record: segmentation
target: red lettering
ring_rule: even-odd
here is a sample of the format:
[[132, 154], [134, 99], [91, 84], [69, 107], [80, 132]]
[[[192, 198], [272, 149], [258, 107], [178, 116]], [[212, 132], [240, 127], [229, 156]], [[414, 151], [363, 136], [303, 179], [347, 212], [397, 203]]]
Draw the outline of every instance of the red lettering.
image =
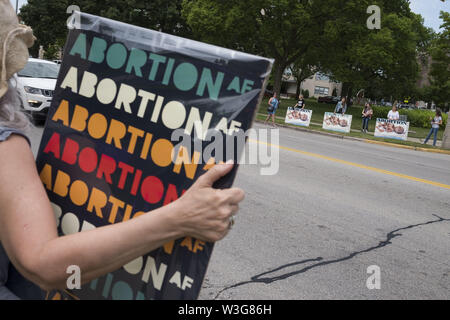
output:
[[104, 175], [105, 180], [110, 184], [112, 184], [111, 173], [112, 175], [115, 171], [117, 166], [116, 161], [112, 158], [103, 154], [100, 161], [97, 173], [97, 178], [102, 179]]
[[50, 139], [47, 145], [44, 150], [44, 153], [48, 154], [49, 153], [53, 153], [53, 154], [56, 159], [60, 159], [60, 136], [59, 134], [55, 132]]
[[176, 191], [176, 186], [172, 184], [171, 183], [168, 187], [165, 199], [163, 204], [164, 206], [171, 203], [172, 202], [176, 201], [178, 198], [177, 189]]
[[141, 186], [141, 194], [144, 200], [151, 204], [155, 204], [161, 201], [162, 198], [164, 193], [164, 186], [162, 182], [157, 178], [153, 176], [148, 176], [150, 177], [145, 178]]
[[82, 150], [79, 155], [79, 161], [78, 159], [80, 169], [86, 173], [92, 173], [97, 167], [98, 160], [98, 156], [96, 152], [93, 148], [87, 147]]
[[119, 188], [123, 190], [125, 186], [126, 180], [129, 173], [133, 173], [135, 169], [133, 167], [122, 162], [119, 162], [118, 167], [122, 170], [121, 173], [120, 179], [118, 185]]
[[75, 141], [69, 138], [68, 138], [65, 143], [64, 150], [62, 156], [61, 161], [65, 162], [71, 165], [75, 164], [77, 160], [77, 155], [79, 151], [79, 144]]

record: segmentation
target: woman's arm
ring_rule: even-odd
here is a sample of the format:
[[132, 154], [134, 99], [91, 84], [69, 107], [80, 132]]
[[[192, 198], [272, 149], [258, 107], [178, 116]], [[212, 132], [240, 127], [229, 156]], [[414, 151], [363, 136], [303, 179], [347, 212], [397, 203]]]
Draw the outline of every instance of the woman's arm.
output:
[[218, 190], [212, 189], [213, 183], [231, 170], [232, 165], [215, 166], [205, 174], [176, 202], [129, 221], [63, 237], [58, 237], [55, 218], [48, 198], [37, 172], [33, 156], [26, 141], [21, 137], [15, 136], [0, 144], [0, 239], [11, 261], [24, 276], [46, 290], [65, 288], [67, 276], [66, 271], [68, 266], [75, 265], [80, 267], [82, 274], [82, 283], [86, 283], [100, 276], [118, 269], [129, 262], [171, 241], [188, 235], [207, 241], [218, 241], [228, 233], [229, 219], [238, 209], [238, 204], [244, 197], [243, 191], [239, 189]]
[[341, 103], [342, 102], [338, 102], [336, 106], [335, 105], [334, 113], [336, 113], [339, 108], [339, 107]]

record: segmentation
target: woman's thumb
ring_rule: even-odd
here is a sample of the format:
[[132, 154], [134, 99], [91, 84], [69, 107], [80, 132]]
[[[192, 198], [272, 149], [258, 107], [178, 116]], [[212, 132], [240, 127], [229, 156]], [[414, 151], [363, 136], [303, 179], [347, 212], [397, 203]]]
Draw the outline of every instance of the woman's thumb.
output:
[[215, 182], [230, 172], [234, 166], [234, 161], [230, 161], [225, 164], [220, 164], [216, 165], [210, 169], [204, 174], [200, 177], [198, 181], [202, 186], [207, 187], [212, 187]]

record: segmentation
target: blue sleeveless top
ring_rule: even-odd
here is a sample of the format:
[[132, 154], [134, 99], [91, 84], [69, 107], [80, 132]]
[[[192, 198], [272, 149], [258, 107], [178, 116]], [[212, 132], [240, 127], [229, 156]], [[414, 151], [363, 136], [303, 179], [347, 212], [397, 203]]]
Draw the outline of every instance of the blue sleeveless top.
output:
[[[43, 291], [37, 286], [24, 278], [14, 267], [11, 263], [2, 245], [0, 243], [0, 300], [13, 300], [26, 299], [37, 300], [44, 299], [45, 295]], [[22, 136], [27, 139], [28, 143], [30, 143], [29, 139], [21, 132], [15, 129], [0, 127], [0, 142], [7, 140], [10, 136], [14, 134]]]

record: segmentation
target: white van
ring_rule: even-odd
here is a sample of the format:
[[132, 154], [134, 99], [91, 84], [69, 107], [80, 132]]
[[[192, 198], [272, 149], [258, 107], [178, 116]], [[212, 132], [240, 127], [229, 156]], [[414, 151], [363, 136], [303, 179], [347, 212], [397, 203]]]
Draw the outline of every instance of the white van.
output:
[[18, 73], [18, 83], [17, 88], [20, 92], [22, 96], [29, 104], [24, 104], [25, 111], [31, 113], [34, 121], [45, 121], [51, 103], [59, 72], [60, 65], [50, 61], [30, 58], [25, 68]]

